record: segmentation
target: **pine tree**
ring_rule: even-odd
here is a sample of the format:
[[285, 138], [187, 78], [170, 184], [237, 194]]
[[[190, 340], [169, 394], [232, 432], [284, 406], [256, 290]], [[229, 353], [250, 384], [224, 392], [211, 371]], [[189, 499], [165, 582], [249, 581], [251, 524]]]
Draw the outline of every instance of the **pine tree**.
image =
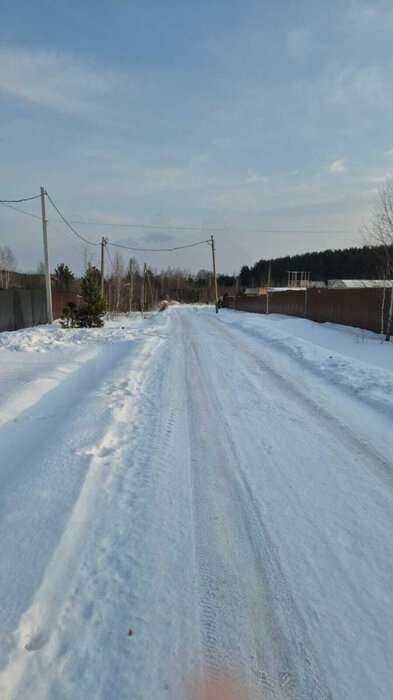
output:
[[106, 309], [105, 301], [101, 293], [100, 286], [100, 272], [89, 264], [82, 280], [82, 296], [84, 300], [84, 305], [78, 309], [77, 322], [77, 327], [102, 327], [104, 323], [102, 318]]
[[60, 324], [63, 328], [73, 328], [77, 325], [78, 315], [78, 310], [74, 302], [69, 302], [67, 306], [63, 308], [63, 313], [61, 317]]
[[57, 286], [57, 291], [62, 292], [69, 292], [73, 286], [74, 280], [74, 275], [67, 265], [62, 264], [57, 265], [55, 269], [55, 274]]

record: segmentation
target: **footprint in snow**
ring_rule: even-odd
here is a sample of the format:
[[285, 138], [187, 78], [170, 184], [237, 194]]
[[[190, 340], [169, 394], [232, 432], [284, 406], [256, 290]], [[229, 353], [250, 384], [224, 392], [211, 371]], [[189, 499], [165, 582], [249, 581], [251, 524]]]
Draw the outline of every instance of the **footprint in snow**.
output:
[[42, 648], [46, 642], [46, 636], [44, 632], [41, 632], [31, 638], [28, 643], [26, 643], [24, 648], [28, 651], [33, 651], [38, 650]]

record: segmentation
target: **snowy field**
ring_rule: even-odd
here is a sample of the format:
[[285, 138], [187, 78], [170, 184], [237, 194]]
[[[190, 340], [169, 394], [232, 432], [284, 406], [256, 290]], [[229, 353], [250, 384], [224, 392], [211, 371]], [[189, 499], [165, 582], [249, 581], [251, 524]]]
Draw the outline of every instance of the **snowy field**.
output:
[[204, 674], [217, 681], [235, 679], [248, 698], [374, 700], [393, 698], [393, 343], [382, 343], [373, 333], [275, 315], [266, 316], [194, 306], [170, 308], [163, 313], [109, 321], [103, 329], [62, 329], [57, 325], [0, 334], [0, 529], [0, 698], [24, 700], [195, 700], [191, 687]]

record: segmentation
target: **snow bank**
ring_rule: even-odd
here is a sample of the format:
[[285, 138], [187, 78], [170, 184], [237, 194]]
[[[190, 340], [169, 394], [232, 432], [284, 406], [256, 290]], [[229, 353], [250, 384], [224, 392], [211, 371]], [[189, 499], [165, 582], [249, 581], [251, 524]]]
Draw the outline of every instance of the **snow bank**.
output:
[[16, 331], [4, 332], [0, 334], [0, 350], [35, 352], [43, 353], [57, 349], [75, 349], [79, 346], [92, 346], [110, 342], [118, 342], [129, 340], [142, 332], [151, 333], [151, 323], [155, 328], [157, 324], [157, 314], [152, 313], [148, 314], [119, 315], [112, 319], [106, 319], [103, 328], [82, 329], [78, 328], [63, 329], [58, 322], [51, 325], [43, 325]]
[[369, 331], [331, 324], [318, 324], [308, 320], [273, 314], [267, 316], [224, 309], [219, 314], [220, 321], [248, 332], [257, 337], [266, 344], [282, 351], [329, 382], [343, 388], [360, 399], [393, 416], [393, 343], [380, 342], [380, 337]]
[[71, 375], [76, 374], [78, 370], [94, 359], [100, 364], [100, 356], [112, 352], [113, 358], [117, 347], [123, 343], [139, 342], [151, 336], [161, 338], [164, 334], [165, 314], [152, 313], [147, 315], [135, 314], [131, 316], [120, 315], [111, 320], [107, 319], [103, 328], [80, 329], [62, 329], [58, 323], [13, 331], [0, 333], [0, 392], [3, 402], [0, 420], [0, 425], [16, 420], [19, 414], [40, 401], [44, 395], [51, 391]]

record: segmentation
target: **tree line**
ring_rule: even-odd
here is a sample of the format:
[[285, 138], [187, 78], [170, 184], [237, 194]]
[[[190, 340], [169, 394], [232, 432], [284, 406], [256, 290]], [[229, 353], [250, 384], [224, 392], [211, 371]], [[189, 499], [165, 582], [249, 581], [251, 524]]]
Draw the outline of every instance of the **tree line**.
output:
[[[134, 258], [126, 263], [120, 254], [116, 253], [105, 276], [104, 283], [104, 297], [107, 310], [114, 313], [147, 310], [157, 307], [160, 302], [166, 299], [186, 303], [214, 303], [213, 273], [209, 270], [201, 269], [195, 274], [173, 266], [160, 271], [145, 266], [141, 268]], [[31, 289], [45, 286], [44, 267], [42, 262], [38, 265], [36, 273], [22, 273], [15, 271], [16, 261], [11, 251], [7, 248], [7, 261], [12, 259], [12, 272], [8, 261], [2, 271], [0, 255], [0, 288], [20, 288]], [[63, 262], [56, 266], [52, 275], [52, 291], [80, 295], [82, 291], [83, 277], [79, 277]], [[232, 275], [217, 275], [219, 295], [235, 293], [236, 277]], [[96, 270], [101, 285], [100, 271], [86, 260], [85, 268]]]
[[271, 275], [270, 280], [272, 286], [287, 286], [287, 272], [293, 270], [306, 271], [311, 273], [311, 279], [315, 281], [322, 281], [326, 283], [331, 279], [386, 279], [386, 248], [382, 245], [366, 245], [359, 247], [311, 252], [275, 258], [271, 260], [261, 259], [251, 267], [242, 266], [239, 277], [239, 285], [243, 287], [251, 287], [266, 286], [268, 282], [269, 262], [271, 266]]

